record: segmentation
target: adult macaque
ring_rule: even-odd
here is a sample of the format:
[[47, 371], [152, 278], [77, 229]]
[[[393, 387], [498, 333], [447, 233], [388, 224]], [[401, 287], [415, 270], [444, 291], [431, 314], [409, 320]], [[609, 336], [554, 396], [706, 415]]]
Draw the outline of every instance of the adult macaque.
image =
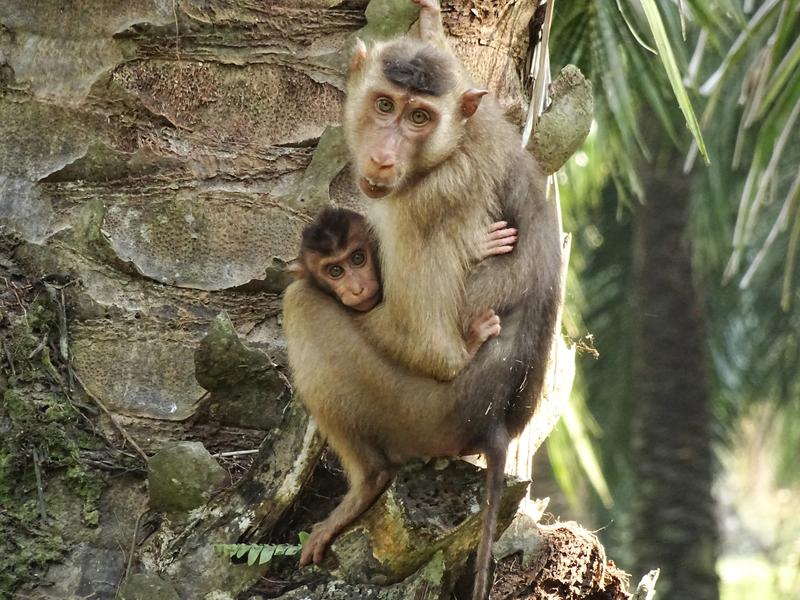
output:
[[[358, 213], [344, 208], [327, 208], [321, 212], [313, 222], [304, 228], [298, 259], [290, 264], [289, 271], [297, 278], [307, 278], [322, 291], [329, 293], [344, 305], [356, 311], [363, 312], [369, 311], [380, 302], [382, 294], [376, 244], [370, 235], [366, 219]], [[491, 309], [472, 318], [468, 324], [465, 342], [469, 356], [473, 356], [486, 340], [499, 334], [501, 330], [499, 317]], [[506, 227], [506, 221], [492, 223], [478, 250], [480, 259], [511, 252], [517, 236], [516, 229]]]
[[[307, 280], [292, 283], [284, 299], [284, 324], [296, 389], [341, 459], [351, 487], [335, 511], [314, 528], [302, 551], [301, 563], [320, 562], [330, 541], [374, 502], [393, 476], [397, 467], [412, 458], [483, 453], [487, 462], [486, 510], [476, 564], [475, 600], [486, 598], [491, 546], [496, 527], [508, 442], [527, 424], [540, 394], [560, 293], [560, 243], [554, 207], [545, 198], [546, 177], [530, 155], [522, 149], [518, 132], [504, 118], [494, 99], [475, 86], [446, 45], [435, 0], [416, 0], [421, 6], [419, 40], [407, 36], [367, 48], [359, 42], [352, 59], [343, 121], [357, 182], [370, 201], [367, 216], [380, 248], [383, 301], [367, 313], [353, 313]], [[514, 252], [475, 263], [481, 236], [500, 214], [519, 230]], [[471, 316], [494, 309], [504, 325], [502, 334], [487, 341], [470, 361], [464, 333]]]

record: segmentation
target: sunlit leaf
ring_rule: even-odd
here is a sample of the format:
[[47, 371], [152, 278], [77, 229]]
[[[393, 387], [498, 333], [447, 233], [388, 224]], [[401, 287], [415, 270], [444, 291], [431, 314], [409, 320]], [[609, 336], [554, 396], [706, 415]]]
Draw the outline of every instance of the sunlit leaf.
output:
[[247, 565], [251, 566], [255, 565], [262, 550], [262, 546], [255, 544], [253, 544], [250, 548], [247, 554]]
[[781, 305], [784, 311], [789, 311], [794, 287], [792, 283], [797, 264], [798, 254], [800, 254], [800, 215], [795, 217], [791, 232], [788, 250], [788, 258], [784, 274], [781, 298]]
[[775, 70], [769, 82], [768, 89], [762, 102], [758, 114], [759, 117], [763, 115], [778, 95], [785, 87], [791, 75], [800, 63], [800, 34], [790, 49]]
[[259, 565], [265, 564], [271, 561], [274, 555], [275, 551], [275, 545], [265, 545], [261, 551], [259, 557]]
[[654, 54], [657, 54], [656, 50], [647, 44], [639, 34], [629, 18], [621, 0], [617, 0], [617, 7], [626, 25], [636, 41], [637, 41], [642, 48]]
[[780, 6], [782, 0], [767, 0], [752, 17], [743, 30], [728, 50], [724, 59], [717, 69], [700, 88], [700, 93], [704, 95], [710, 95], [714, 90], [719, 88], [725, 76], [732, 71], [732, 67], [748, 57], [748, 43], [761, 31], [763, 26], [768, 23], [769, 19]]
[[697, 144], [698, 148], [706, 163], [710, 163], [700, 127], [683, 83], [682, 78], [659, 12], [655, 0], [640, 0], [653, 35], [663, 65], [665, 69], [671, 86], [686, 120], [686, 124]]
[[561, 415], [579, 459], [583, 471], [588, 477], [594, 489], [606, 507], [610, 507], [613, 503], [607, 483], [601, 469], [584, 424], [587, 419], [579, 417], [575, 410], [575, 404], [570, 402], [566, 411]]

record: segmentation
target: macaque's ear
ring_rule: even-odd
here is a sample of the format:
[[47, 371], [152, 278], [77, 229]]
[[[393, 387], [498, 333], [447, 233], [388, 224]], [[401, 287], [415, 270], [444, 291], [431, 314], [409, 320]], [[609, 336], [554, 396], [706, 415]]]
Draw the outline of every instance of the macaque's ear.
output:
[[463, 118], [470, 118], [476, 111], [480, 104], [482, 97], [486, 95], [489, 91], [473, 88], [469, 88], [462, 94], [461, 101], [461, 113]]
[[305, 267], [299, 259], [296, 259], [289, 262], [286, 267], [287, 272], [288, 272], [297, 280], [305, 278], [307, 272]]
[[355, 73], [361, 69], [366, 61], [367, 57], [367, 48], [364, 42], [360, 38], [356, 38], [355, 45], [351, 59], [350, 66], [350, 74]]

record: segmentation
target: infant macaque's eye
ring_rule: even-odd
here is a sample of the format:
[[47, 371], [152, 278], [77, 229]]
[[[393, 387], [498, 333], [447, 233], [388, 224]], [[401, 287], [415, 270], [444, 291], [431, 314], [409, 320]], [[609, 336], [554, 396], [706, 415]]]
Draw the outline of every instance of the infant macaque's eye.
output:
[[344, 274], [344, 270], [341, 266], [337, 265], [332, 265], [327, 268], [327, 272], [330, 277], [334, 279], [338, 279]]
[[366, 256], [364, 252], [360, 250], [354, 252], [351, 256], [351, 263], [355, 266], [359, 266], [363, 265], [366, 261]]

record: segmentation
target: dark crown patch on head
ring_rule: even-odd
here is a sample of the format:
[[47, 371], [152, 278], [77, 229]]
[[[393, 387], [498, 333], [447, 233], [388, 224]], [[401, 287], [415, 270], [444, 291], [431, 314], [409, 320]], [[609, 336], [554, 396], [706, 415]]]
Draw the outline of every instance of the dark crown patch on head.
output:
[[391, 47], [384, 53], [382, 63], [384, 76], [392, 83], [413, 92], [436, 96], [441, 96], [453, 86], [452, 67], [446, 56], [432, 46], [428, 45], [421, 46], [417, 45], [398, 44], [397, 46]]
[[325, 208], [312, 223], [305, 227], [302, 233], [302, 246], [306, 249], [327, 255], [346, 247], [351, 224], [364, 220], [363, 216], [351, 210], [339, 208]]

